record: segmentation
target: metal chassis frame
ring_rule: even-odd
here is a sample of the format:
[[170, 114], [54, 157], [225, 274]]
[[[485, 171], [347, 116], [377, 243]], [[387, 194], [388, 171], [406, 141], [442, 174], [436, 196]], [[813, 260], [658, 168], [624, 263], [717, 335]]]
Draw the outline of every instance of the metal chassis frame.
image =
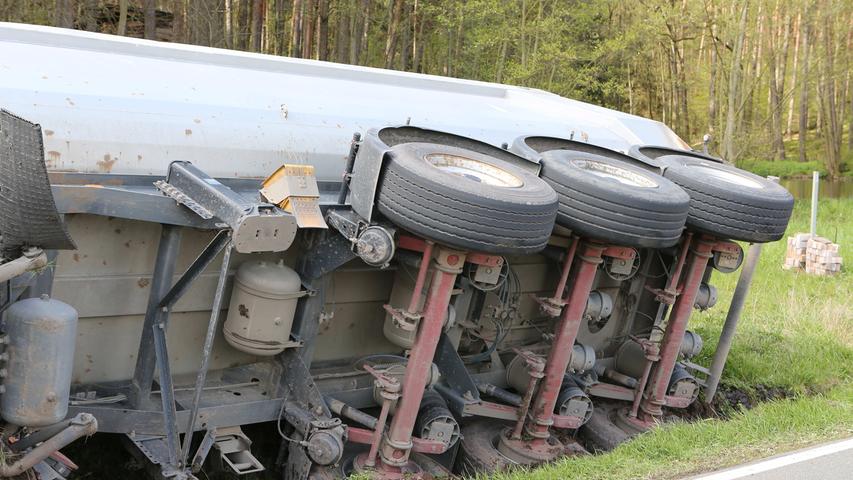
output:
[[[216, 428], [278, 420], [285, 403], [304, 410], [312, 418], [331, 418], [324, 404], [319, 407], [310, 400], [320, 394], [312, 381], [298, 387], [288, 386], [288, 358], [294, 354], [307, 373], [313, 351], [313, 345], [330, 273], [354, 257], [351, 251], [343, 252], [337, 235], [322, 234], [322, 239], [305, 258], [327, 258], [319, 265], [304, 261], [296, 267], [305, 278], [310, 295], [299, 300], [292, 335], [302, 341], [303, 347], [270, 360], [272, 374], [267, 385], [271, 398], [211, 404], [204, 390], [207, 363], [212, 347], [212, 334], [216, 329], [227, 273], [227, 259], [221, 269], [202, 358], [202, 367], [196, 380], [192, 405], [182, 405], [176, 397], [173, 378], [170, 372], [166, 339], [170, 310], [198, 277], [224, 249], [226, 258], [232, 248], [231, 231], [218, 218], [204, 219], [155, 189], [153, 182], [164, 177], [116, 175], [54, 173], [52, 177], [52, 188], [60, 213], [84, 213], [160, 223], [162, 229], [133, 379], [127, 392], [128, 400], [116, 405], [82, 405], [69, 407], [69, 417], [85, 411], [99, 419], [100, 431], [126, 434], [132, 449], [153, 463], [150, 470], [161, 478], [194, 478], [190, 469], [204, 461], [207, 452], [200, 451], [192, 456], [189, 451], [193, 431], [207, 430], [206, 438], [213, 435]], [[181, 244], [182, 227], [217, 230], [216, 234], [173, 286], [172, 281]], [[225, 179], [220, 183], [251, 202], [261, 203], [257, 195], [260, 179]], [[321, 184], [321, 206], [325, 211], [335, 204], [334, 197], [340, 183]], [[304, 456], [302, 466], [292, 473], [302, 479], [307, 472]], [[155, 370], [158, 370], [159, 402], [154, 396]]]

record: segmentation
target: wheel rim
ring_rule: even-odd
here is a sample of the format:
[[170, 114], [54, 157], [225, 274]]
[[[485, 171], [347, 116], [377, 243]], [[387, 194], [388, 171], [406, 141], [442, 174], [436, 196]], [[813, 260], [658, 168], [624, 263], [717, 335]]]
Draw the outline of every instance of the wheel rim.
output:
[[606, 163], [594, 161], [577, 159], [571, 161], [574, 166], [595, 176], [615, 181], [630, 186], [640, 188], [653, 188], [658, 186], [657, 182], [648, 177], [637, 172]]
[[758, 182], [744, 175], [726, 170], [723, 170], [704, 164], [693, 165], [693, 170], [698, 170], [699, 174], [709, 176], [723, 181], [729, 183], [750, 188], [759, 189], [764, 187]]
[[434, 167], [446, 173], [488, 185], [506, 188], [516, 188], [523, 186], [523, 181], [513, 174], [505, 170], [485, 162], [457, 155], [437, 153], [427, 155], [424, 157], [427, 162]]

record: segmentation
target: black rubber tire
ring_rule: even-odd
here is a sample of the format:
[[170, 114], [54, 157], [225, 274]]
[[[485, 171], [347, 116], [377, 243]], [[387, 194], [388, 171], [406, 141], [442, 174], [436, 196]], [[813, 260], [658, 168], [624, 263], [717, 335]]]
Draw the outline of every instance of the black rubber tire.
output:
[[[682, 187], [690, 195], [690, 207], [687, 223], [690, 228], [722, 238], [757, 243], [776, 241], [784, 235], [793, 209], [794, 199], [785, 188], [767, 179], [732, 166], [678, 155], [660, 157], [665, 164], [664, 176]], [[711, 170], [736, 179], [751, 186], [740, 184], [709, 172]]]
[[518, 465], [517, 463], [503, 455], [497, 448], [497, 441], [504, 429], [509, 428], [507, 423], [485, 418], [480, 418], [471, 421], [462, 427], [462, 438], [460, 442], [460, 448], [457, 460], [457, 471], [466, 477], [470, 477], [497, 472]]
[[[650, 248], [665, 248], [676, 244], [681, 236], [688, 211], [689, 197], [681, 188], [663, 177], [634, 165], [611, 158], [584, 152], [555, 150], [544, 153], [541, 161], [542, 169], [540, 175], [558, 194], [559, 206], [556, 223], [569, 229], [579, 236], [622, 246]], [[593, 173], [608, 168], [618, 168], [621, 173], [646, 186], [632, 185]]]
[[[525, 254], [536, 253], [545, 247], [552, 231], [557, 208], [556, 194], [547, 184], [530, 172], [502, 160], [461, 148], [430, 143], [404, 143], [392, 147], [379, 186], [377, 205], [379, 211], [395, 224], [413, 233], [451, 247], [473, 251], [501, 254]], [[512, 181], [519, 181], [520, 185], [508, 187], [489, 184], [436, 167], [426, 159], [433, 155], [467, 159], [494, 167], [511, 176]]]

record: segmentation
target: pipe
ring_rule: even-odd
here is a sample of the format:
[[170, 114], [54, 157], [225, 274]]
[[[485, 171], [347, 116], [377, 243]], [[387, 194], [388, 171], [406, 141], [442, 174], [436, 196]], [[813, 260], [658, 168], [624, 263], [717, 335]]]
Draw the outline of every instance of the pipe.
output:
[[378, 420], [377, 418], [330, 396], [326, 395], [324, 399], [331, 412], [348, 419], [354, 421], [375, 431]]
[[353, 169], [359, 143], [361, 140], [361, 134], [357, 132], [353, 134], [350, 151], [348, 157], [338, 196], [337, 204], [344, 205], [349, 192], [350, 179]]
[[712, 362], [707, 380], [704, 394], [706, 403], [711, 404], [717, 389], [736, 331], [743, 309], [762, 250], [762, 244], [751, 244], [747, 252], [745, 261], [736, 285], [724, 325], [722, 329]]
[[188, 458], [190, 445], [192, 441], [196, 419], [207, 374], [214, 341], [218, 327], [228, 275], [232, 246], [230, 239], [225, 247], [217, 285], [214, 296], [211, 314], [209, 321], [202, 353], [202, 363], [197, 375], [194, 393], [184, 441], [181, 452], [181, 464], [185, 465]]
[[555, 301], [561, 300], [566, 286], [571, 267], [580, 239], [575, 236], [572, 240], [569, 249], [565, 258], [559, 281], [553, 297]]
[[22, 256], [16, 259], [0, 265], [0, 283], [5, 282], [26, 272], [39, 269], [45, 267], [48, 262], [46, 254], [41, 249], [31, 248], [25, 252]]
[[699, 239], [694, 245], [692, 255], [688, 261], [687, 273], [683, 283], [682, 290], [672, 308], [660, 350], [660, 360], [656, 363], [651, 375], [645, 398], [641, 405], [641, 409], [645, 414], [642, 420], [647, 421], [651, 420], [648, 416], [658, 416], [662, 414], [662, 407], [665, 403], [669, 381], [678, 358], [688, 321], [694, 308], [696, 296], [714, 245], [713, 240], [707, 239]]
[[371, 468], [375, 466], [378, 449], [379, 449], [388, 415], [391, 407], [392, 401], [390, 398], [383, 398], [380, 414], [379, 418], [376, 423], [370, 445], [370, 449], [365, 462], [365, 466]]
[[480, 392], [495, 398], [505, 403], [516, 406], [522, 405], [522, 397], [516, 394], [492, 384], [476, 381], [477, 387]]
[[417, 313], [429, 265], [432, 258], [432, 253], [434, 245], [432, 242], [427, 241], [425, 247], [420, 263], [416, 281], [407, 311], [413, 315]]
[[83, 436], [90, 436], [97, 432], [98, 423], [95, 417], [87, 413], [81, 413], [74, 417], [69, 426], [39, 445], [12, 464], [0, 464], [0, 477], [12, 477], [21, 475], [57, 451]]
[[532, 423], [527, 430], [534, 438], [533, 443], [539, 445], [546, 443], [550, 435], [549, 428], [552, 423], [556, 402], [563, 383], [563, 379], [570, 361], [578, 331], [583, 319], [588, 297], [595, 279], [597, 268], [602, 261], [601, 257], [605, 247], [597, 244], [585, 243], [583, 247], [583, 254], [579, 255], [580, 265], [571, 287], [556, 329], [556, 336], [550, 349], [545, 369], [545, 374], [534, 402]]
[[[436, 267], [425, 306], [424, 315], [419, 324], [419, 330], [408, 361], [402, 387], [402, 396], [398, 402], [397, 408], [388, 432], [384, 439], [380, 454], [383, 462], [383, 468], [393, 470], [407, 463], [412, 444], [412, 433], [432, 365], [433, 360], [457, 275], [460, 273], [465, 260], [465, 254], [441, 250], [436, 261]], [[430, 252], [429, 243], [424, 257]]]

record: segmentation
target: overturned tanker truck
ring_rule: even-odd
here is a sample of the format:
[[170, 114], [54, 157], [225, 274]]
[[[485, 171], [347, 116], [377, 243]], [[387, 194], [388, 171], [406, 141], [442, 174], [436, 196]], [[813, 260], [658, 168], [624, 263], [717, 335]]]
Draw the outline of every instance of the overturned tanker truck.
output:
[[[524, 88], [12, 24], [0, 24], [0, 216], [4, 362], [0, 406], [3, 422], [1, 477], [32, 471], [42, 479], [65, 479], [74, 467], [59, 449], [96, 431], [120, 435], [156, 478], [191, 479], [203, 469], [221, 468], [239, 475], [270, 469], [286, 479], [337, 478], [364, 471], [378, 478], [466, 476], [613, 447], [695, 401], [708, 370], [692, 361], [704, 342], [687, 327], [692, 311], [715, 306], [714, 272], [733, 273], [744, 260], [740, 242], [767, 243], [783, 236], [794, 200], [781, 186], [693, 150], [661, 123]], [[265, 465], [256, 458], [243, 426], [268, 422], [280, 436], [278, 462]]]

